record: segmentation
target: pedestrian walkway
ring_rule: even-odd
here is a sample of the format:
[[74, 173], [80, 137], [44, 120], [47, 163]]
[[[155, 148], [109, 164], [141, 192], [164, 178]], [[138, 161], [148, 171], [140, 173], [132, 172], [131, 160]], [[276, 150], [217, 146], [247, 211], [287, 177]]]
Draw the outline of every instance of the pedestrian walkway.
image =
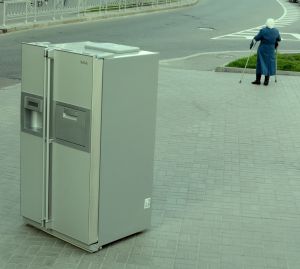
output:
[[0, 25], [4, 24], [3, 23], [3, 3], [4, 2], [0, 1]]
[[[4, 4], [0, 2], [0, 33], [4, 33], [45, 27], [54, 26], [77, 22], [78, 23], [118, 17], [138, 15], [153, 12], [160, 12], [164, 10], [168, 10], [187, 7], [194, 5], [199, 1], [197, 0], [160, 1], [158, 0], [157, 1], [149, 2], [138, 1], [134, 2], [121, 1], [103, 2], [102, 6], [105, 10], [94, 12], [88, 11], [93, 8], [98, 9], [100, 4], [96, 2], [87, 6], [89, 3], [74, 2], [75, 6], [68, 6], [53, 10], [53, 5], [46, 5], [46, 8], [29, 9], [25, 6], [20, 6], [18, 2], [15, 3], [11, 2], [10, 5], [6, 5], [6, 14], [4, 14]], [[83, 8], [82, 4], [86, 7], [85, 11], [78, 12]], [[117, 6], [119, 8], [112, 9], [113, 6]], [[78, 7], [77, 4], [81, 4]]]
[[[271, 81], [268, 87], [251, 85], [254, 76], [246, 74], [243, 82], [239, 84], [240, 74], [218, 73], [196, 69], [196, 61], [203, 67], [203, 58], [199, 56], [189, 65], [187, 61], [183, 65], [184, 69], [180, 69], [178, 62], [163, 63], [160, 67], [159, 80], [152, 225], [149, 231], [121, 240], [94, 254], [89, 254], [58, 239], [22, 224], [19, 210], [19, 120], [20, 84], [2, 87], [0, 82], [0, 268], [11, 269], [96, 269], [190, 269], [300, 269], [300, 161], [300, 95], [299, 91], [300, 77], [278, 76], [278, 82]], [[217, 56], [211, 56], [213, 62]]]

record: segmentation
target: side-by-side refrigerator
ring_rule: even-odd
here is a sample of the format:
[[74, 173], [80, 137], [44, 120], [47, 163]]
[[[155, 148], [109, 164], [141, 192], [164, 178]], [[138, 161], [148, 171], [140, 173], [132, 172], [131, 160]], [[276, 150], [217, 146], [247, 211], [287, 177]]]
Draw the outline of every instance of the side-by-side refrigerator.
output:
[[136, 47], [106, 43], [81, 42], [62, 44], [53, 44], [46, 42], [39, 43], [23, 43], [22, 48], [21, 136], [21, 213], [26, 223], [91, 252], [97, 251], [104, 245], [127, 236], [150, 228], [151, 218], [151, 200], [155, 134], [158, 65], [158, 54], [141, 50]]

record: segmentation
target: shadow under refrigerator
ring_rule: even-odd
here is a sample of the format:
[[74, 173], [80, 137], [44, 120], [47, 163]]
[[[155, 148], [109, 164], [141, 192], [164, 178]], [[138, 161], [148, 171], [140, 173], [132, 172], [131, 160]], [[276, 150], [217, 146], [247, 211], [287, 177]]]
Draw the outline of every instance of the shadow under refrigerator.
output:
[[155, 136], [158, 69], [158, 54], [140, 50], [139, 48], [109, 43], [82, 42], [61, 44], [53, 44], [46, 42], [24, 43], [22, 49], [21, 131], [21, 213], [26, 223], [91, 252], [97, 251], [104, 245], [127, 236], [150, 228], [151, 220], [151, 198], [153, 179], [153, 167]]

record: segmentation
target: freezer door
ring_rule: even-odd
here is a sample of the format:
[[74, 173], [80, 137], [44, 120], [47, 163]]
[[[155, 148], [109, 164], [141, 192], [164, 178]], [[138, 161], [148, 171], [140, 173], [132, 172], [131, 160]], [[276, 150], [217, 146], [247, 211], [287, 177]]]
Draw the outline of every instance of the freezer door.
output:
[[20, 123], [21, 127], [20, 142], [20, 176], [21, 188], [20, 192], [21, 196], [21, 215], [26, 218], [37, 223], [41, 224], [44, 217], [44, 207], [45, 203], [44, 190], [44, 149], [45, 145], [42, 137], [43, 133], [44, 99], [45, 75], [45, 61], [44, 52], [46, 48], [30, 44], [22, 44], [22, 64], [21, 105], [20, 110], [21, 114]]
[[98, 209], [100, 142], [101, 98], [102, 76], [102, 60], [95, 59], [92, 57], [64, 51], [54, 51], [53, 85], [54, 119], [54, 138], [52, 154], [52, 229], [73, 239], [88, 245], [98, 242]]

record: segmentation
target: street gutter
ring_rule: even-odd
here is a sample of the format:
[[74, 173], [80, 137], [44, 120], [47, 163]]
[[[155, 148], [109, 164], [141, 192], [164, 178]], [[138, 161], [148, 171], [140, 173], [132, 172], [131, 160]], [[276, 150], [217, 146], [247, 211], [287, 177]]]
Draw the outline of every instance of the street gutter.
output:
[[[245, 73], [250, 74], [255, 74], [257, 70], [253, 69], [246, 68], [245, 71], [244, 70], [244, 68], [231, 67], [227, 67], [223, 66], [224, 67], [217, 67], [215, 68], [215, 72], [223, 72], [238, 73], [242, 73], [244, 71]], [[300, 76], [300, 72], [289, 71], [277, 70], [277, 75], [281, 75], [296, 76]]]

